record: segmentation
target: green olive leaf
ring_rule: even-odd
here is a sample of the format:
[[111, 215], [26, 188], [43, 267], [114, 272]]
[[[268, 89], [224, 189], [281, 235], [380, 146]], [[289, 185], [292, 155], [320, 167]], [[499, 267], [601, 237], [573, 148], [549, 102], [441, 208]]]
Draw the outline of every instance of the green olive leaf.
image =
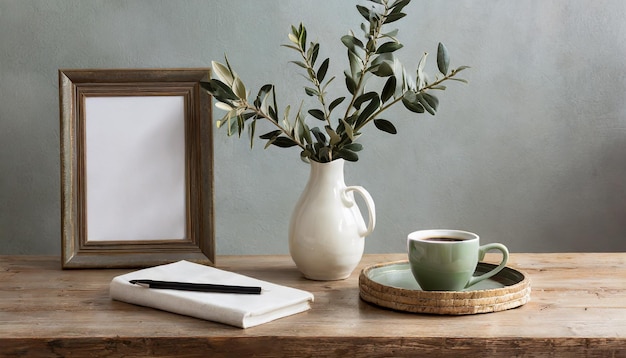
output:
[[330, 146], [335, 145], [341, 141], [341, 138], [329, 125], [325, 126], [325, 129], [330, 138], [329, 142]]
[[393, 124], [389, 121], [384, 119], [374, 119], [374, 123], [376, 127], [377, 128], [382, 131], [392, 134], [397, 134], [397, 130]]
[[329, 106], [329, 112], [331, 112], [340, 104], [345, 100], [345, 97], [340, 97], [334, 100], [333, 100]]
[[406, 109], [415, 113], [424, 113], [425, 110], [423, 106], [417, 99], [415, 92], [411, 91], [409, 91], [405, 93], [405, 94], [402, 98], [402, 102]]
[[357, 153], [354, 152], [349, 150], [344, 147], [345, 148], [340, 149], [337, 154], [341, 158], [347, 161], [354, 162], [358, 161], [359, 158]]
[[370, 10], [366, 7], [361, 5], [357, 5], [358, 12], [367, 20], [370, 21], [371, 19], [371, 15]]
[[395, 76], [390, 76], [387, 80], [381, 93], [381, 102], [384, 103], [386, 102], [394, 95], [396, 87], [396, 83], [397, 83]]
[[324, 79], [326, 75], [329, 65], [329, 63], [330, 59], [328, 58], [323, 61], [318, 70], [316, 76], [319, 82], [321, 83]]
[[235, 77], [233, 83], [232, 89], [236, 96], [241, 99], [246, 99], [247, 95], [245, 86], [239, 77]]
[[230, 86], [232, 86], [232, 84], [234, 79], [233, 75], [227, 66], [215, 61], [212, 61], [212, 66], [213, 70], [219, 78], [221, 80]]
[[439, 43], [438, 45], [437, 56], [437, 65], [440, 72], [444, 75], [448, 74], [450, 60], [449, 55], [447, 49], [443, 43]]
[[325, 116], [323, 111], [318, 109], [312, 109], [308, 111], [309, 114], [315, 118], [320, 120], [325, 121]]
[[403, 45], [397, 42], [387, 42], [378, 47], [376, 51], [377, 54], [388, 53], [394, 52], [394, 51], [398, 50], [403, 47]]
[[356, 98], [354, 102], [353, 107], [358, 110], [360, 109], [361, 105], [365, 102], [372, 100], [374, 98], [378, 97], [378, 93], [372, 91], [361, 95]]
[[346, 145], [345, 144], [344, 148], [349, 150], [355, 152], [361, 151], [363, 148], [362, 144], [358, 143], [350, 143]]
[[354, 36], [350, 35], [345, 35], [341, 37], [342, 44], [343, 43], [350, 51], [355, 52], [357, 47], [361, 49], [365, 48], [364, 47], [364, 46], [361, 40], [360, 40]]
[[315, 89], [310, 87], [305, 87], [305, 93], [310, 96], [319, 96], [319, 92]]
[[437, 97], [428, 93], [422, 93], [422, 96], [423, 100], [427, 102], [429, 106], [431, 106], [436, 111], [439, 105], [439, 101]]
[[355, 126], [358, 128], [361, 125], [371, 116], [373, 115], [375, 111], [379, 109], [380, 105], [380, 100], [378, 96], [378, 94], [374, 93], [375, 95], [371, 100], [369, 104], [363, 109], [361, 113], [360, 113]]
[[396, 21], [401, 19], [407, 15], [404, 13], [398, 12], [396, 13], [391, 13], [391, 14], [387, 16], [385, 23], [386, 24], [388, 24]]
[[298, 145], [296, 142], [291, 139], [287, 137], [281, 136], [280, 136], [276, 138], [275, 139], [271, 144], [283, 148], [287, 148], [292, 147]]
[[410, 0], [398, 0], [391, 5], [392, 11], [391, 13], [397, 13], [401, 11], [404, 7], [410, 3]]
[[430, 101], [426, 99], [425, 94], [421, 93], [416, 95], [416, 98], [418, 102], [422, 105], [424, 109], [432, 115], [435, 115], [436, 108], [432, 106]]
[[347, 71], [345, 71], [344, 74], [345, 74], [345, 78], [346, 86], [349, 92], [354, 95], [355, 94], [357, 89], [357, 85], [355, 81]]

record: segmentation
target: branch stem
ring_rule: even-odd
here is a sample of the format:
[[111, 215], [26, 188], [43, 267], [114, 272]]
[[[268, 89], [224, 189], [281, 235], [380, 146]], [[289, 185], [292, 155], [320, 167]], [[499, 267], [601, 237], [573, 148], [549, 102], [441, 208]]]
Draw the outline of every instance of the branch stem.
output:
[[265, 119], [272, 123], [276, 127], [285, 135], [305, 151], [306, 146], [299, 141], [294, 135], [279, 123], [272, 118], [267, 114], [255, 107], [250, 105], [246, 100], [244, 103], [245, 109], [252, 112], [257, 116]]
[[[400, 101], [401, 101], [407, 91], [404, 91], [402, 95], [395, 99], [391, 102], [383, 106], [366, 119], [364, 122], [353, 130], [357, 131], [363, 128], [367, 124], [373, 120], [383, 112]], [[437, 86], [443, 82], [452, 78], [459, 72], [453, 69], [449, 74], [434, 82], [425, 86], [416, 92], [416, 94], [420, 94], [425, 92]]]

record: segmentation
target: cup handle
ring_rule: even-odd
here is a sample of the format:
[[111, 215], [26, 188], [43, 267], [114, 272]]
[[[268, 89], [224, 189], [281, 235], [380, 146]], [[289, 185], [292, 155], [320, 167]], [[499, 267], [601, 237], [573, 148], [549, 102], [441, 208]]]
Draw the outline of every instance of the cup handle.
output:
[[479, 282], [489, 278], [493, 276], [499, 272], [505, 267], [508, 260], [509, 254], [508, 249], [504, 245], [497, 243], [490, 243], [479, 247], [479, 260], [483, 260], [485, 253], [491, 250], [500, 250], [503, 256], [501, 263], [497, 267], [490, 271], [479, 276], [475, 276], [471, 277], [465, 288], [469, 287]]
[[[352, 191], [359, 193], [363, 198], [365, 202], [369, 214], [369, 218], [367, 228], [363, 231], [358, 233], [363, 237], [367, 236], [373, 232], [376, 222], [375, 205], [373, 200], [371, 196], [367, 190], [360, 186], [347, 186], [344, 191], [344, 195]], [[351, 201], [350, 205], [352, 205], [356, 202]]]

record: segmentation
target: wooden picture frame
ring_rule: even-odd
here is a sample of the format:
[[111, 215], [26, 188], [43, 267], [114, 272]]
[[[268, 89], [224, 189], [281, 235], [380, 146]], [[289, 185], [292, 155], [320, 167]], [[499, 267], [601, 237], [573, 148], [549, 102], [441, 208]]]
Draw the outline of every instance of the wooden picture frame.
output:
[[210, 78], [210, 68], [194, 69], [59, 69], [60, 128], [61, 132], [61, 191], [62, 265], [63, 269], [84, 268], [127, 268], [144, 267], [184, 260], [213, 265], [215, 260], [213, 193], [213, 174], [211, 98], [199, 85]]

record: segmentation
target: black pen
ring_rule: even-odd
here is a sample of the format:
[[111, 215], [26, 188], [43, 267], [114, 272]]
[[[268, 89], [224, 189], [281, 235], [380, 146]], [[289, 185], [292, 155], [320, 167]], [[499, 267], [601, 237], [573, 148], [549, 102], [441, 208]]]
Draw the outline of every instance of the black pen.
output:
[[214, 284], [209, 284], [193, 283], [181, 282], [163, 281], [144, 279], [129, 280], [130, 283], [154, 289], [167, 289], [204, 292], [223, 293], [248, 294], [261, 294], [262, 288], [253, 286], [238, 286]]

